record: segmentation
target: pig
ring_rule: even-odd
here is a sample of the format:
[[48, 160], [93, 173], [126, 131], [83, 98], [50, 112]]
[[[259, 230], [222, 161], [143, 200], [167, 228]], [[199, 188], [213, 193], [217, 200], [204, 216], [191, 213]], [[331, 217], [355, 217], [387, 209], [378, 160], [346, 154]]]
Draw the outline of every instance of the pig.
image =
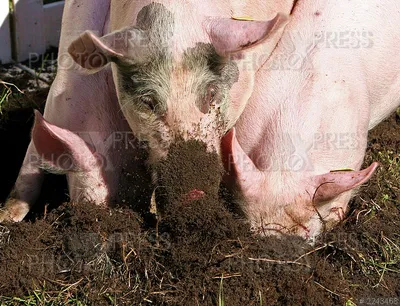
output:
[[[123, 178], [120, 170], [126, 164], [132, 164], [129, 170], [139, 176], [146, 175], [138, 147], [118, 148], [114, 146], [116, 133], [133, 133], [135, 143], [145, 143], [149, 156], [148, 163], [153, 164], [165, 157], [171, 144], [178, 139], [197, 139], [205, 142], [209, 151], [218, 151], [221, 137], [238, 119], [253, 89], [255, 72], [262, 63], [257, 63], [251, 71], [242, 65], [248, 59], [261, 54], [268, 55], [275, 48], [293, 6], [293, 1], [266, 4], [262, 1], [243, 2], [239, 1], [187, 1], [180, 3], [171, 1], [85, 0], [68, 0], [65, 4], [59, 53], [59, 70], [50, 90], [43, 118], [37, 111], [32, 132], [32, 139], [14, 188], [0, 216], [0, 220], [20, 221], [24, 218], [39, 195], [44, 174], [44, 170], [67, 175], [70, 197], [73, 202], [87, 200], [100, 205], [107, 205], [114, 199]], [[255, 20], [246, 20], [234, 16], [250, 16]]]
[[[169, 145], [178, 138], [203, 140], [208, 145], [210, 150], [219, 150], [220, 137], [237, 119], [251, 92], [254, 76], [254, 70], [243, 69], [239, 63], [254, 54], [253, 49], [266, 40], [270, 36], [286, 22], [284, 15], [279, 13], [269, 21], [239, 21], [228, 18], [230, 10], [225, 2], [221, 5], [208, 5], [204, 2], [188, 5], [174, 5], [169, 8], [160, 3], [151, 3], [145, 6], [128, 6], [122, 1], [114, 1], [111, 7], [111, 33], [100, 38], [90, 31], [83, 33], [69, 48], [69, 52], [76, 62], [84, 68], [96, 72], [111, 62], [114, 80], [121, 109], [131, 128], [140, 140], [148, 142], [150, 149], [150, 162], [152, 163], [166, 156]], [[231, 30], [234, 34], [229, 36]]]
[[[32, 140], [29, 145], [19, 174], [13, 189], [0, 216], [0, 221], [21, 221], [29, 211], [40, 193], [45, 171], [67, 174], [70, 197], [73, 200], [85, 199], [101, 204], [106, 200], [109, 193], [115, 193], [119, 178], [118, 171], [108, 171], [102, 175], [101, 170], [97, 165], [101, 155], [107, 158], [110, 166], [112, 162], [115, 169], [123, 162], [124, 156], [117, 156], [117, 151], [106, 142], [114, 131], [124, 132], [129, 131], [129, 127], [120, 111], [112, 79], [111, 71], [105, 70], [93, 75], [87, 75], [77, 72], [71, 65], [72, 61], [68, 55], [67, 48], [80, 33], [88, 29], [102, 33], [108, 29], [109, 0], [98, 1], [66, 1], [64, 11], [58, 58], [59, 69], [49, 92], [44, 113], [44, 119], [37, 111], [34, 126], [32, 133]], [[133, 155], [129, 158], [134, 158], [135, 151], [125, 153]]]
[[226, 134], [221, 143], [225, 166], [229, 173], [225, 180], [237, 194], [237, 201], [255, 233], [266, 235], [292, 234], [301, 236], [313, 242], [320, 233], [330, 229], [344, 218], [350, 200], [356, 187], [366, 182], [379, 165], [375, 162], [365, 169], [360, 170], [367, 145], [367, 132], [394, 111], [400, 105], [400, 54], [396, 45], [400, 40], [400, 3], [395, 0], [376, 0], [339, 2], [331, 0], [304, 0], [297, 3], [279, 44], [263, 67], [256, 73], [254, 90], [244, 111], [234, 127]]

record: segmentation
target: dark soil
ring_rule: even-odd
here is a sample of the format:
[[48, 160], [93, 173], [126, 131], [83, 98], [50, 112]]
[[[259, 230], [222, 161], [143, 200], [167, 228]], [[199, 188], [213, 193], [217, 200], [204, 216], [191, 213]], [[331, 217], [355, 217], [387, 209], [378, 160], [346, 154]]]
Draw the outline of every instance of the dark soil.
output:
[[[158, 186], [157, 190], [161, 197], [164, 196], [164, 203], [182, 202], [185, 203], [190, 202], [189, 192], [193, 190], [202, 192], [207, 199], [218, 201], [218, 193], [223, 170], [219, 157], [216, 153], [208, 153], [205, 144], [192, 140], [187, 142], [179, 141], [171, 146], [169, 153], [168, 158], [156, 166], [156, 172], [160, 174], [158, 180]], [[161, 210], [167, 209], [161, 205]]]
[[[400, 298], [400, 280], [400, 254], [395, 245], [400, 245], [399, 230], [400, 226], [399, 201], [400, 180], [395, 181], [396, 173], [393, 164], [385, 164], [385, 154], [400, 157], [400, 124], [395, 114], [371, 133], [366, 162], [382, 157], [380, 171], [352, 202], [349, 217], [332, 231], [323, 235], [315, 245], [311, 246], [299, 238], [290, 236], [261, 238], [252, 236], [245, 221], [232, 212], [229, 201], [222, 199], [219, 193], [221, 166], [217, 156], [206, 152], [205, 146], [197, 142], [178, 142], [171, 150], [167, 160], [158, 166], [159, 177], [156, 200], [158, 209], [157, 224], [152, 225], [131, 209], [101, 209], [89, 203], [65, 203], [54, 195], [65, 194], [54, 186], [44, 192], [37, 209], [39, 213], [27, 221], [16, 224], [6, 224], [0, 227], [0, 300], [9, 301], [7, 297], [32, 295], [33, 290], [40, 289], [55, 297], [65, 294], [65, 300], [73, 296], [85, 305], [278, 305], [341, 305], [352, 302], [361, 305], [360, 298]], [[0, 201], [4, 200], [15, 179], [29, 139], [29, 130], [32, 123], [32, 107], [7, 113], [8, 120], [2, 119], [0, 128], [1, 158], [7, 165], [3, 168]], [[205, 193], [198, 197], [189, 196], [194, 189]], [[43, 203], [57, 207], [44, 213]], [[39, 95], [37, 99], [40, 106], [46, 95]], [[379, 209], [370, 203], [381, 203]]]

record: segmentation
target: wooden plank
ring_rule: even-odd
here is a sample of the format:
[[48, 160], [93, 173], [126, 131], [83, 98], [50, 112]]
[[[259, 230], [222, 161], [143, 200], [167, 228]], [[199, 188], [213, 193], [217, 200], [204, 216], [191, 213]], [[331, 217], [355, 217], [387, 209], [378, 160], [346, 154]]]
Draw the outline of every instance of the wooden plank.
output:
[[46, 48], [51, 47], [58, 47], [60, 38], [61, 29], [62, 17], [65, 1], [61, 1], [53, 3], [44, 5], [43, 25], [46, 45]]
[[14, 0], [14, 15], [15, 31], [16, 53], [16, 61], [23, 61], [30, 58], [30, 56], [36, 56], [45, 52], [46, 48], [43, 23], [42, 24], [43, 16], [43, 4], [42, 0]]
[[1, 2], [0, 0], [0, 43], [1, 41], [0, 48], [0, 62], [4, 64], [10, 62], [11, 60], [12, 52], [11, 50], [12, 46], [11, 41], [9, 12], [9, 5], [8, 1], [6, 1], [2, 0]]

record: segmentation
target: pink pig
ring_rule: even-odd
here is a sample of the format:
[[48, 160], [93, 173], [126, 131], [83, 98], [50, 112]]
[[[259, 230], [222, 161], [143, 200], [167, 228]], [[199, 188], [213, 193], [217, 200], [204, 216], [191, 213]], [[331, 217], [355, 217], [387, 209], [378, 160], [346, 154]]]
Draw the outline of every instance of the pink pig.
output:
[[[231, 175], [227, 178], [239, 191], [239, 201], [255, 232], [265, 234], [290, 233], [313, 239], [322, 231], [330, 228], [343, 218], [354, 189], [368, 180], [377, 167], [377, 162], [360, 171], [367, 143], [368, 130], [372, 128], [396, 109], [400, 103], [400, 54], [398, 47], [400, 40], [400, 3], [395, 0], [377, 0], [340, 2], [328, 0], [304, 0], [297, 3], [284, 34], [268, 61], [257, 73], [255, 89], [240, 119], [221, 142], [226, 166]], [[337, 171], [348, 168], [355, 171]]]

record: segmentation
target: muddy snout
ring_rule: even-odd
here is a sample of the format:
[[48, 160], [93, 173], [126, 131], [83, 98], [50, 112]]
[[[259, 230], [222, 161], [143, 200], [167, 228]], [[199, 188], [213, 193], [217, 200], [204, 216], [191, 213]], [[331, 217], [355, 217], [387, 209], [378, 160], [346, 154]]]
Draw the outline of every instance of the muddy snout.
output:
[[196, 140], [190, 140], [186, 141], [180, 140], [172, 145], [168, 153], [167, 157], [153, 167], [156, 174], [156, 179], [153, 199], [156, 203], [158, 212], [167, 213], [169, 208], [175, 209], [177, 205], [191, 205], [199, 200], [210, 199], [218, 199], [218, 192], [223, 170], [221, 161], [219, 155], [215, 152], [208, 152], [206, 143]]

